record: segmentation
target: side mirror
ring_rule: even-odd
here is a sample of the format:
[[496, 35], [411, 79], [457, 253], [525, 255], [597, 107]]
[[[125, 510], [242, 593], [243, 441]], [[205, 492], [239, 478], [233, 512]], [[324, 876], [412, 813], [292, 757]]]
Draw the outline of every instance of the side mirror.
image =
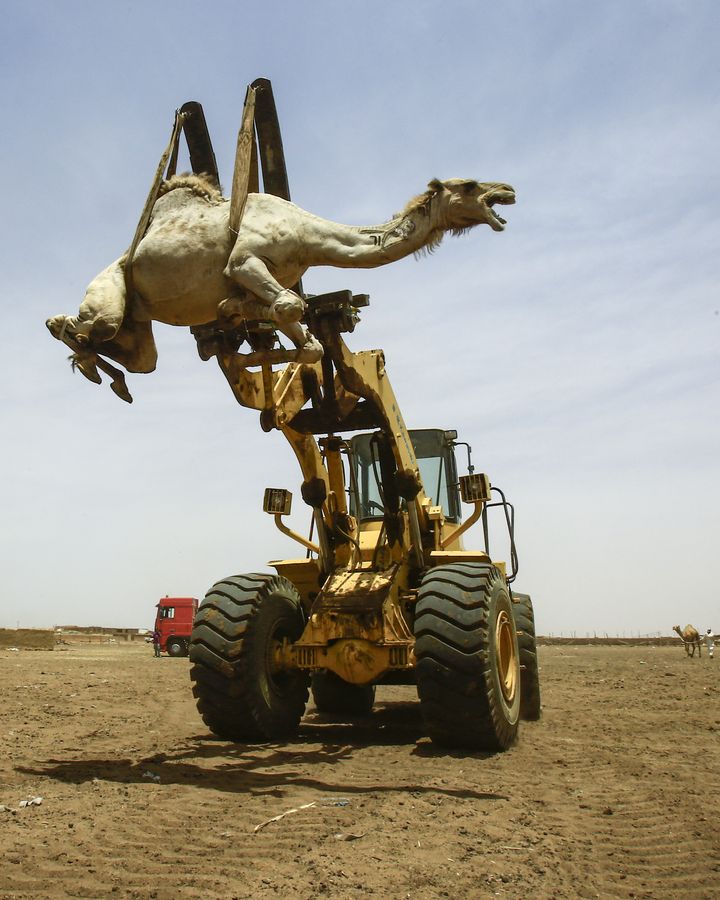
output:
[[292, 493], [285, 489], [266, 488], [264, 492], [263, 507], [263, 511], [269, 514], [282, 516], [291, 514]]

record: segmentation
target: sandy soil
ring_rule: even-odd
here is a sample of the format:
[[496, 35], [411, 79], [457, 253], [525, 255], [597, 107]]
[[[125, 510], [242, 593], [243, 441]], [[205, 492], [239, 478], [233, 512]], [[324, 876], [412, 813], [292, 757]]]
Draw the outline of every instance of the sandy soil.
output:
[[[720, 659], [687, 660], [681, 648], [543, 647], [540, 652], [544, 713], [540, 722], [524, 724], [518, 745], [503, 755], [466, 755], [436, 751], [424, 735], [413, 688], [381, 688], [372, 718], [354, 723], [319, 718], [310, 708], [295, 742], [241, 747], [211, 738], [194, 709], [186, 659], [154, 659], [149, 646], [76, 646], [54, 652], [0, 651], [0, 803], [10, 808], [0, 811], [0, 897], [350, 897], [367, 894], [391, 898], [478, 897], [720, 897], [720, 838], [717, 827], [720, 768]], [[312, 803], [254, 832], [266, 819]], [[19, 801], [40, 796], [43, 803], [19, 809]]]

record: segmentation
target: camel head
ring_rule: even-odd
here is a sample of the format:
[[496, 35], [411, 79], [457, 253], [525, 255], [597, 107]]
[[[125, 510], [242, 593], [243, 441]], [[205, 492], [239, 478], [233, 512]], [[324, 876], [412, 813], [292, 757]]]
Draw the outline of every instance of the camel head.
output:
[[503, 183], [485, 183], [464, 179], [450, 179], [443, 181], [435, 179], [428, 184], [430, 193], [441, 198], [445, 204], [447, 219], [447, 227], [459, 232], [479, 224], [488, 224], [494, 231], [503, 231], [507, 221], [496, 213], [493, 207], [497, 205], [510, 205], [516, 202], [515, 192], [511, 185]]

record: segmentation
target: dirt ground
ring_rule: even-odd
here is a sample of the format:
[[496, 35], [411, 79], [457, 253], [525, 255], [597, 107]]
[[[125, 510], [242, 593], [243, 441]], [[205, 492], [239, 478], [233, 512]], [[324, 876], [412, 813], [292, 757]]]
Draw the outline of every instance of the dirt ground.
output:
[[[540, 647], [543, 718], [523, 725], [518, 745], [502, 755], [439, 752], [425, 737], [413, 688], [382, 687], [373, 716], [355, 723], [319, 717], [310, 706], [297, 739], [283, 744], [240, 746], [213, 739], [196, 713], [185, 659], [154, 659], [147, 645], [78, 646], [52, 651], [0, 651], [0, 805], [0, 897], [294, 898], [375, 896], [396, 898], [473, 897], [720, 897], [720, 806], [720, 659], [687, 659], [679, 647]], [[19, 808], [20, 801], [36, 797], [43, 803]], [[257, 831], [255, 826], [289, 811]]]

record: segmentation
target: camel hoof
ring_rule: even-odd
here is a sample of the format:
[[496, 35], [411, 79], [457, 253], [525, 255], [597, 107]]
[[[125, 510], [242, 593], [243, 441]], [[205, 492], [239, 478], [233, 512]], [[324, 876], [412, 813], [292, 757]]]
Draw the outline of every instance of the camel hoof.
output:
[[73, 369], [77, 369], [91, 382], [97, 384], [101, 384], [102, 380], [96, 365], [96, 357], [93, 355], [86, 355], [82, 356], [76, 354], [70, 357]]
[[119, 376], [112, 381], [110, 386], [114, 393], [121, 399], [128, 403], [133, 403], [133, 398], [128, 389], [125, 380], [123, 376]]
[[324, 353], [323, 348], [319, 341], [313, 337], [309, 337], [305, 345], [297, 350], [296, 362], [301, 363], [314, 363], [320, 360]]
[[305, 313], [306, 305], [305, 301], [298, 295], [289, 289], [285, 289], [275, 299], [270, 309], [270, 314], [273, 320], [280, 325], [290, 325], [300, 321]]

